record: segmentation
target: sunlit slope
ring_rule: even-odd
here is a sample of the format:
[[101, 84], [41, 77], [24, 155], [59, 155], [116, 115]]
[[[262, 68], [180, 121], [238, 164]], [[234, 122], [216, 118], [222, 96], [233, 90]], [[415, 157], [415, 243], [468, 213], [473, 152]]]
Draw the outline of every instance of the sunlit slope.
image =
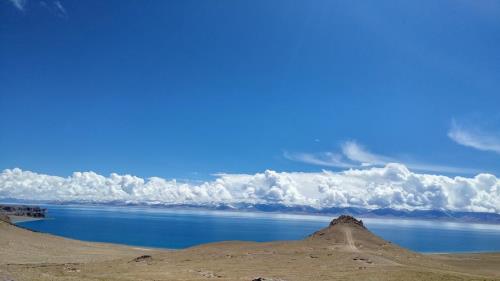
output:
[[409, 251], [382, 239], [369, 231], [360, 221], [348, 216], [341, 216], [331, 222], [329, 226], [314, 233], [300, 241], [284, 241], [263, 243], [234, 241], [206, 244], [178, 251], [139, 249], [132, 247], [77, 241], [40, 233], [32, 232], [4, 222], [0, 222], [0, 280], [201, 280], [284, 280], [288, 281], [295, 280], [500, 280], [500, 253], [449, 255], [423, 255]]

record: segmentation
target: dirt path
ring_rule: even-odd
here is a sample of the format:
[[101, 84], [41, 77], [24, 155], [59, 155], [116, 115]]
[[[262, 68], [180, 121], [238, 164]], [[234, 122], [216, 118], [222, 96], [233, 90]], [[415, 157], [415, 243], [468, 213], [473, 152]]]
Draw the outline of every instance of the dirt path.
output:
[[351, 230], [349, 229], [345, 229], [344, 231], [346, 238], [347, 248], [351, 251], [355, 252], [359, 252], [358, 248], [355, 245], [354, 240], [352, 236]]

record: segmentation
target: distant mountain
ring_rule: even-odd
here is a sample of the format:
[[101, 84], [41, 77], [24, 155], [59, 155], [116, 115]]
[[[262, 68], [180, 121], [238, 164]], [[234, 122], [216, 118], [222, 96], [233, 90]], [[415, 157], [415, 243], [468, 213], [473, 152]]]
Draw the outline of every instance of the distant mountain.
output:
[[234, 209], [241, 210], [272, 212], [305, 213], [310, 214], [317, 214], [337, 216], [344, 214], [366, 218], [383, 218], [406, 219], [437, 220], [463, 222], [476, 222], [500, 224], [500, 214], [483, 212], [458, 212], [446, 210], [398, 210], [389, 208], [377, 209], [370, 209], [351, 207], [333, 207], [320, 209], [316, 209], [308, 206], [289, 206], [278, 204], [256, 204], [254, 205], [249, 205], [233, 207]]
[[299, 205], [289, 206], [282, 204], [248, 204], [240, 203], [238, 204], [221, 204], [213, 206], [185, 205], [160, 205], [157, 207], [173, 207], [206, 208], [218, 210], [251, 211], [302, 214], [316, 214], [336, 216], [343, 215], [348, 215], [366, 218], [381, 218], [404, 219], [439, 220], [443, 221], [468, 222], [488, 223], [500, 224], [500, 214], [483, 212], [458, 212], [446, 210], [398, 210], [389, 208], [377, 209], [370, 209], [351, 207], [334, 207], [318, 209], [308, 206]]
[[320, 209], [304, 205], [266, 204], [235, 203], [233, 204], [176, 204], [152, 203], [141, 203], [117, 201], [109, 202], [94, 202], [90, 201], [86, 202], [76, 201], [69, 202], [39, 201], [9, 200], [8, 202], [12, 204], [24, 204], [28, 203], [43, 204], [66, 205], [102, 205], [113, 206], [146, 206], [154, 208], [201, 209], [243, 211], [284, 213], [301, 214], [313, 214], [335, 216], [344, 215], [348, 215], [365, 218], [411, 219], [430, 220], [457, 222], [470, 222], [500, 224], [500, 214], [484, 212], [471, 212], [440, 210], [400, 210], [388, 208], [376, 209], [371, 209], [352, 207], [332, 207]]

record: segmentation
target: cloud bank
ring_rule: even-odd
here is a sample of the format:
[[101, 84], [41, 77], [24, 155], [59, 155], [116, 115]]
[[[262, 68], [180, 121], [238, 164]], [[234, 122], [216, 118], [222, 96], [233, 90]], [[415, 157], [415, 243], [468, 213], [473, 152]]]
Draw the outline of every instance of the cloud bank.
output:
[[286, 172], [267, 171], [255, 174], [219, 174], [214, 180], [197, 184], [179, 182], [156, 177], [145, 179], [130, 175], [119, 175], [114, 173], [106, 177], [92, 172], [76, 172], [67, 178], [36, 173], [19, 169], [6, 169], [0, 173], [0, 198], [7, 198], [27, 200], [45, 200], [95, 202], [103, 203], [108, 202], [178, 204], [207, 205], [246, 203], [247, 204], [283, 204], [289, 206], [310, 206], [315, 208], [340, 207], [387, 208], [417, 210], [427, 210], [432, 209], [462, 211], [479, 211], [500, 213], [500, 180], [491, 174], [479, 174], [474, 177], [453, 177], [414, 173], [401, 164], [391, 163], [380, 168], [352, 169], [340, 172], [325, 171], [316, 173]]
[[[295, 153], [285, 152], [283, 156], [290, 160], [326, 167], [347, 168], [376, 167], [381, 167], [391, 163], [400, 163], [405, 161], [388, 156], [376, 154], [369, 151], [362, 145], [354, 141], [348, 141], [342, 144], [340, 152], [305, 153]], [[478, 172], [478, 170], [466, 168], [415, 162], [405, 162], [406, 167], [414, 170], [432, 172], [453, 173], [466, 174], [474, 174]]]
[[492, 151], [500, 154], [500, 134], [491, 133], [485, 132], [479, 129], [475, 128], [468, 128], [453, 121], [450, 129], [448, 135], [452, 140], [461, 145], [477, 149], [483, 151]]

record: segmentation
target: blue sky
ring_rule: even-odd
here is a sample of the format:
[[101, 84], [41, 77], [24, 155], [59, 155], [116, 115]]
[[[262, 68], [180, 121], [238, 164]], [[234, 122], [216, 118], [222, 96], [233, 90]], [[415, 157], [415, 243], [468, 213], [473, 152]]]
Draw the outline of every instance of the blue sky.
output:
[[94, 171], [101, 174], [128, 173], [145, 177], [156, 176], [184, 179], [206, 179], [215, 173], [254, 173], [266, 170], [309, 172], [384, 165], [388, 162], [402, 163], [412, 169], [435, 174], [472, 176], [478, 172], [500, 173], [500, 1], [179, 1], [38, 1], [0, 0], [0, 169], [17, 167], [38, 172], [66, 176], [75, 171]]

